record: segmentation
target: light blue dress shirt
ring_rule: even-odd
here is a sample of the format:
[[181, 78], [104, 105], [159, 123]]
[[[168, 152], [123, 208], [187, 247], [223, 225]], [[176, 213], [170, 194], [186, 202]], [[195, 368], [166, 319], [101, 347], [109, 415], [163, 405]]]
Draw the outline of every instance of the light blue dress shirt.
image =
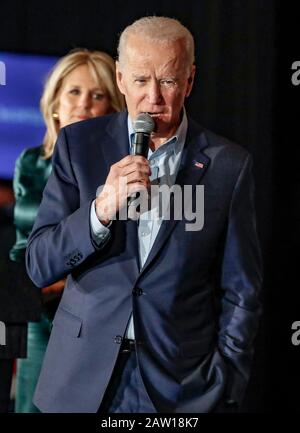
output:
[[[149, 147], [148, 158], [151, 170], [151, 174], [150, 178], [151, 184], [173, 186], [179, 169], [183, 149], [186, 137], [188, 123], [185, 110], [184, 109], [182, 120], [174, 136], [169, 139], [153, 152]], [[146, 212], [140, 214], [138, 225], [139, 257], [140, 269], [144, 266], [162, 223], [163, 219], [159, 212], [159, 208], [158, 197], [151, 197], [151, 208]], [[93, 239], [100, 248], [102, 244], [107, 243], [110, 237], [110, 231], [109, 226], [102, 225], [97, 216], [95, 210], [95, 202], [94, 200], [91, 207], [90, 218]], [[131, 315], [126, 333], [126, 338], [134, 339], [134, 333], [133, 316]], [[131, 144], [134, 131], [131, 119], [128, 115], [128, 128], [130, 148], [130, 154], [132, 148]]]

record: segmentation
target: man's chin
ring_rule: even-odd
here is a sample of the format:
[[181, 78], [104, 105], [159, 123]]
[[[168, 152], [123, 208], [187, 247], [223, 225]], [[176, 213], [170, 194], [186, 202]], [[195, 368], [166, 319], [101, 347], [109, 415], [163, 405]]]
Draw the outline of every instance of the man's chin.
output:
[[169, 119], [162, 115], [162, 116], [153, 117], [154, 122], [155, 120], [156, 128], [156, 133], [165, 133], [172, 129], [172, 126]]

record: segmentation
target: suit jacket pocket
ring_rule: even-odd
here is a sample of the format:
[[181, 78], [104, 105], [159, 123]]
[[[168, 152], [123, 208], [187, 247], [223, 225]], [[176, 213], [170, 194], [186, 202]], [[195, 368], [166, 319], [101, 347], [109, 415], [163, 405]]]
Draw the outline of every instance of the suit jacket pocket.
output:
[[198, 357], [208, 353], [213, 350], [213, 349], [215, 345], [214, 340], [211, 336], [207, 336], [200, 339], [194, 340], [186, 341], [180, 344], [180, 356], [183, 357]]
[[78, 317], [76, 316], [72, 313], [62, 308], [58, 308], [58, 309], [54, 318], [53, 322], [53, 326], [58, 327], [62, 330], [61, 331], [66, 333], [71, 336], [75, 338], [80, 336], [82, 325], [82, 320]]

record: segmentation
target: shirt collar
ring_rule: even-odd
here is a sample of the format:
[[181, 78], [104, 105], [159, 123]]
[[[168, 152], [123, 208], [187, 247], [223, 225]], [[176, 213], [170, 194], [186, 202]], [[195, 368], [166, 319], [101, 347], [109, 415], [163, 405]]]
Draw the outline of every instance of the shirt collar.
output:
[[[154, 154], [157, 155], [166, 151], [169, 152], [174, 152], [174, 155], [178, 154], [183, 148], [185, 141], [187, 132], [188, 122], [185, 107], [183, 107], [183, 114], [181, 122], [175, 134], [171, 137], [164, 143], [155, 151], [153, 153], [150, 148], [148, 157]], [[134, 134], [133, 123], [128, 113], [127, 124], [128, 122], [128, 132], [130, 147], [130, 152], [132, 145], [132, 135]]]

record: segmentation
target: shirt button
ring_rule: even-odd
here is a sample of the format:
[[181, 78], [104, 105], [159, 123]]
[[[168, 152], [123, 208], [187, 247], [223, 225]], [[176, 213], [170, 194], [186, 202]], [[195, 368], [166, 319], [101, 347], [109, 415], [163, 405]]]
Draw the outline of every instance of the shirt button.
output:
[[123, 339], [123, 337], [119, 335], [118, 335], [114, 337], [114, 342], [117, 344], [121, 344]]

